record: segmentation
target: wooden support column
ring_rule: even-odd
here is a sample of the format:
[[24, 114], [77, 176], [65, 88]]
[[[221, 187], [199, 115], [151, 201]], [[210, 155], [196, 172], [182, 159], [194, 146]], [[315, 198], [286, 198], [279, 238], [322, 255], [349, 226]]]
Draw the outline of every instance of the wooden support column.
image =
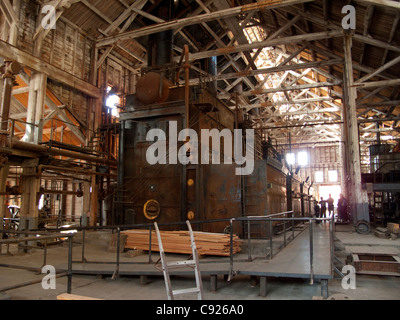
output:
[[90, 214], [89, 225], [92, 226], [96, 226], [97, 222], [98, 202], [98, 185], [96, 180], [96, 175], [92, 175], [91, 188], [92, 188], [90, 204]]
[[26, 128], [25, 135], [23, 139], [25, 142], [40, 143], [42, 138], [43, 129], [41, 125], [43, 114], [46, 95], [47, 83], [47, 78], [46, 74], [42, 73], [33, 72], [31, 78], [29, 85], [29, 94], [27, 112], [27, 123], [31, 123]]
[[[3, 80], [0, 85], [1, 111], [1, 128], [2, 132], [0, 145], [5, 146], [6, 142], [4, 133], [7, 129], [8, 124], [11, 100], [12, 92], [11, 93], [13, 87], [16, 75], [20, 73], [21, 67], [19, 63], [6, 59], [4, 63], [0, 63], [0, 65], [3, 65], [0, 72], [2, 75]], [[20, 9], [20, 0], [14, 0], [12, 5], [8, 2], [4, 2], [2, 8], [3, 12], [9, 11], [9, 17], [13, 19], [2, 21], [0, 20], [0, 25], [3, 21], [3, 34], [0, 38], [2, 40], [8, 41], [9, 44], [16, 45], [18, 36], [19, 20], [18, 20]]]
[[19, 63], [12, 61], [5, 61], [5, 64], [0, 67], [0, 73], [3, 79], [2, 83], [3, 82], [1, 98], [1, 121], [0, 130], [1, 128], [0, 137], [0, 145], [4, 147], [6, 146], [7, 138], [8, 123], [11, 104], [12, 93], [12, 89], [14, 85], [15, 80], [15, 76], [20, 73], [21, 67]]
[[[346, 144], [343, 140], [346, 135], [345, 133], [345, 129], [346, 129], [344, 124], [342, 124], [341, 127], [341, 134], [343, 143], [340, 143], [338, 147], [339, 153], [339, 160], [337, 161], [341, 161], [342, 165], [342, 168], [340, 172], [341, 176], [340, 175], [341, 183], [341, 192], [344, 196], [348, 194], [347, 190], [347, 186], [346, 179], [348, 175], [347, 170], [347, 163], [346, 154], [347, 156]], [[342, 112], [342, 119], [345, 119], [344, 112]], [[344, 109], [344, 107], [342, 111], [346, 111]]]
[[37, 159], [33, 159], [31, 160], [27, 160], [22, 164], [23, 172], [21, 179], [22, 196], [21, 200], [20, 223], [20, 227], [22, 230], [29, 229], [36, 229], [38, 226], [38, 212], [40, 184], [40, 179], [37, 175], [39, 160]]
[[344, 37], [344, 53], [345, 57], [344, 70], [344, 83], [343, 88], [344, 94], [343, 105], [345, 117], [344, 118], [345, 135], [344, 139], [346, 146], [347, 171], [348, 177], [347, 181], [348, 197], [350, 205], [350, 211], [353, 217], [353, 221], [355, 224], [360, 221], [365, 221], [369, 224], [369, 218], [368, 199], [366, 190], [362, 190], [361, 177], [361, 165], [359, 143], [359, 137], [356, 106], [357, 90], [354, 85], [354, 79], [352, 53], [352, 34], [345, 32]]
[[[10, 30], [8, 42], [14, 46], [17, 44], [18, 35], [19, 27], [19, 20], [13, 21], [10, 26]], [[19, 16], [21, 4], [21, 0], [13, 0], [13, 11], [14, 11], [17, 18], [19, 19]]]

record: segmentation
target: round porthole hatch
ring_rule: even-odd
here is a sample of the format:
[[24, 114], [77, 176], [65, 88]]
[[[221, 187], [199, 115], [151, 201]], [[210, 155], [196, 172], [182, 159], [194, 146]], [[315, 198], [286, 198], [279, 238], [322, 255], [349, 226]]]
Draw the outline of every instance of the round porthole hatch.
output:
[[155, 219], [159, 216], [160, 212], [160, 206], [159, 202], [153, 199], [151, 199], [146, 202], [143, 208], [143, 212], [146, 218], [150, 220], [154, 220]]

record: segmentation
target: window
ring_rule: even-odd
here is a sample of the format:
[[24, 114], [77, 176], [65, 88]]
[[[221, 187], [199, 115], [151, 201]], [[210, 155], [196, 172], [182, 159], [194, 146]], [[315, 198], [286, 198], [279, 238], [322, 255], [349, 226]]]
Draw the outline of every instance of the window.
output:
[[324, 181], [324, 176], [323, 171], [316, 171], [315, 174], [315, 182], [318, 183], [323, 183]]
[[117, 117], [119, 116], [118, 107], [119, 106], [121, 101], [120, 100], [119, 96], [115, 94], [112, 94], [112, 87], [108, 86], [107, 91], [109, 94], [109, 95], [106, 101], [106, 106], [110, 109], [111, 109], [112, 116]]
[[336, 170], [332, 170], [328, 171], [328, 174], [329, 182], [337, 182], [338, 180], [338, 174]]
[[308, 165], [309, 162], [308, 157], [308, 153], [306, 152], [299, 152], [298, 155], [298, 163], [300, 166], [304, 166]]
[[295, 163], [295, 154], [293, 153], [288, 153], [286, 156], [286, 161], [288, 165], [294, 165]]

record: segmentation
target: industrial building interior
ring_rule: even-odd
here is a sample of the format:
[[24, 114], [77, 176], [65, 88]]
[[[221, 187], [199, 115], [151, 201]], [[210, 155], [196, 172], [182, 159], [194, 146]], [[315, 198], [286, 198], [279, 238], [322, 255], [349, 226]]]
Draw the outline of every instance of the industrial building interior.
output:
[[[392, 0], [0, 0], [0, 91], [1, 103], [0, 154], [0, 300], [164, 300], [175, 298], [186, 300], [400, 300], [400, 125], [400, 2]], [[357, 286], [351, 288], [352, 276], [353, 269]], [[173, 260], [181, 268], [171, 269]]]

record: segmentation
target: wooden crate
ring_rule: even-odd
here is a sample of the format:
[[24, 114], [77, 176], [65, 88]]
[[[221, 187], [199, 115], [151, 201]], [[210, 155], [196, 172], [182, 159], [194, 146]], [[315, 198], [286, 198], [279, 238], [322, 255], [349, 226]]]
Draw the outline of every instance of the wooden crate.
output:
[[400, 259], [397, 255], [391, 254], [384, 254], [358, 253], [352, 253], [353, 263], [355, 267], [358, 274], [383, 275], [400, 276]]

